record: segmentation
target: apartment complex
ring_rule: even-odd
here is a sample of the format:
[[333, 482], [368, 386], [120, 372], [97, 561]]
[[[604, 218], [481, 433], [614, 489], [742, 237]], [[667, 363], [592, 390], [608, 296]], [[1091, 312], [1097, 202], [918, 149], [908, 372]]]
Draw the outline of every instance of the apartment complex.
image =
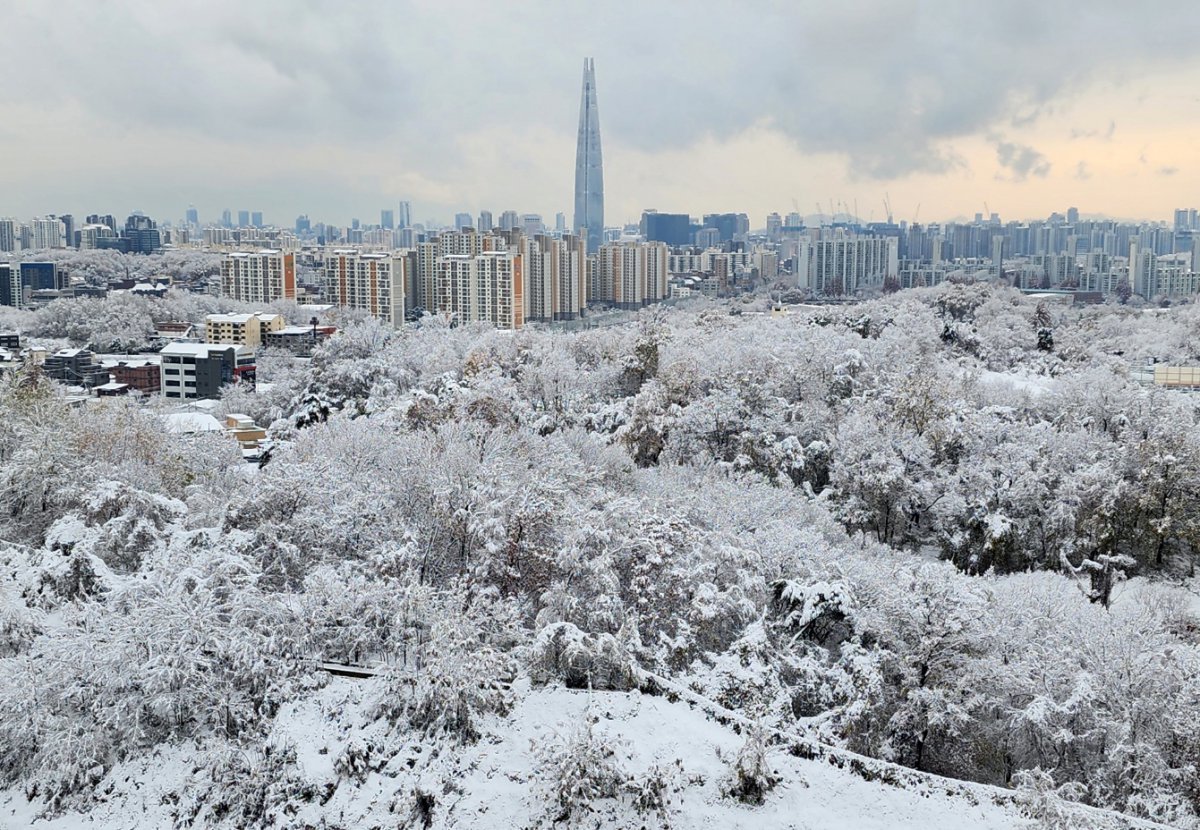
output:
[[577, 319], [587, 306], [587, 259], [584, 240], [579, 236], [565, 235], [559, 239], [540, 234], [533, 237], [523, 237], [521, 244], [522, 259], [525, 273], [523, 300], [523, 315], [525, 320], [552, 321]]
[[252, 252], [231, 252], [224, 255], [221, 264], [221, 295], [248, 302], [267, 303], [281, 299], [296, 299], [296, 271], [294, 254], [275, 249], [266, 249]]
[[406, 285], [410, 260], [404, 254], [396, 252], [365, 252], [354, 249], [339, 249], [327, 253], [325, 260], [325, 282], [327, 299], [341, 306], [365, 311], [395, 328], [404, 323]]
[[456, 254], [439, 258], [437, 266], [436, 287], [437, 311], [447, 313], [462, 322], [486, 321], [502, 329], [518, 329], [524, 325], [524, 305], [523, 262], [520, 254], [507, 251], [485, 251], [475, 256]]
[[619, 242], [602, 245], [592, 273], [589, 299], [610, 304], [623, 309], [636, 309], [662, 300], [668, 296], [668, 246], [661, 242]]

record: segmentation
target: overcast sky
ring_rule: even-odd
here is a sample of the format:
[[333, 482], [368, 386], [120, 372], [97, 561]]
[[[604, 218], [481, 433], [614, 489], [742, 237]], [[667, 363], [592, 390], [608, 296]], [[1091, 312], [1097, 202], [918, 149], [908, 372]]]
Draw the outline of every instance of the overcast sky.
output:
[[540, 2], [331, 2], [295, 0], [96, 2], [14, 0], [5, 11], [0, 52], [0, 215], [143, 211], [160, 219], [179, 219], [190, 202], [209, 220], [225, 207], [263, 210], [269, 222], [290, 225], [298, 212], [343, 225], [352, 217], [378, 223], [380, 209], [410, 199], [415, 220], [450, 220], [457, 209], [570, 214], [582, 58], [595, 57], [605, 169], [607, 223], [635, 221], [644, 207], [681, 212], [746, 211], [758, 228], [769, 211], [814, 213], [844, 203], [864, 218], [881, 219], [886, 192], [898, 219], [938, 220], [982, 212], [985, 204], [1006, 218], [1040, 217], [1069, 206], [1118, 217], [1168, 219], [1174, 207], [1200, 206], [1200, 24], [1194, 0], [1068, 3], [1057, 0], [881, 0], [877, 2]]

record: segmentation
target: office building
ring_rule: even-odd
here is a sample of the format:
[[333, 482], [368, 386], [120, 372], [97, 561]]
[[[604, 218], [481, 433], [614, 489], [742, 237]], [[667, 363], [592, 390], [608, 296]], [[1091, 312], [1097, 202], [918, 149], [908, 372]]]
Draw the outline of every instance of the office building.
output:
[[398, 327], [404, 323], [406, 283], [408, 279], [409, 258], [398, 252], [364, 252], [353, 249], [328, 251], [325, 260], [325, 296], [328, 301], [344, 307], [363, 310], [391, 326]]
[[672, 247], [679, 247], [691, 244], [692, 240], [692, 227], [689, 215], [663, 213], [653, 210], [643, 211], [640, 230], [646, 240], [652, 242], [662, 242]]
[[252, 227], [261, 228], [264, 226], [263, 215], [262, 211], [255, 211], [251, 213], [251, 218], [250, 223]]
[[192, 226], [198, 226], [199, 222], [198, 211], [194, 205], [189, 205], [189, 206], [185, 214], [185, 222]]
[[167, 345], [160, 351], [160, 387], [165, 398], [188, 399], [203, 399], [218, 398], [226, 385], [243, 381], [253, 383], [255, 367], [255, 352], [248, 347], [237, 345], [188, 343], [176, 342]]
[[100, 249], [107, 246], [101, 240], [116, 240], [117, 234], [105, 224], [86, 224], [79, 231], [79, 249], [84, 250]]
[[221, 292], [223, 296], [255, 303], [266, 304], [279, 299], [296, 299], [296, 287], [295, 254], [273, 249], [251, 252], [232, 252], [224, 255], [221, 264]]
[[411, 214], [411, 203], [408, 201], [399, 201], [398, 224], [397, 228], [404, 229], [412, 227]]
[[126, 252], [133, 253], [148, 254], [160, 250], [162, 246], [160, 233], [154, 221], [140, 213], [136, 212], [127, 218], [123, 235], [127, 243]]
[[477, 229], [482, 233], [486, 233], [491, 232], [494, 228], [493, 216], [491, 211], [484, 210], [479, 213], [478, 225]]
[[230, 228], [233, 226], [232, 219], [232, 214], [230, 209], [227, 208], [222, 211], [221, 226], [226, 228]]
[[465, 212], [460, 212], [455, 214], [455, 227], [457, 230], [461, 230], [472, 227], [473, 223], [471, 215]]
[[245, 228], [250, 227], [250, 211], [246, 210], [239, 210], [237, 215], [238, 217], [238, 228]]
[[393, 210], [387, 209], [383, 209], [381, 212], [381, 228], [387, 230], [394, 230], [395, 226], [395, 215]]
[[19, 268], [12, 263], [0, 262], [0, 306], [23, 307], [23, 293], [21, 289]]
[[584, 63], [577, 147], [575, 178], [574, 232], [585, 240], [587, 254], [594, 254], [603, 243], [604, 223], [603, 167], [595, 76], [593, 59], [587, 58]]

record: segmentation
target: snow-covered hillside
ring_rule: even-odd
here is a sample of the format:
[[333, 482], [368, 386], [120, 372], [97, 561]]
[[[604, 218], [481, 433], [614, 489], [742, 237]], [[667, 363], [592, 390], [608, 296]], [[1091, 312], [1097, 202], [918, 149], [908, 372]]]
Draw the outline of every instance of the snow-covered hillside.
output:
[[[505, 828], [552, 826], [564, 816], [556, 799], [562, 782], [551, 756], [576, 741], [589, 722], [598, 757], [605, 757], [626, 783], [616, 797], [597, 797], [571, 815], [565, 826], [713, 828], [793, 828], [800, 830], [892, 830], [896, 828], [1005, 830], [1040, 826], [1029, 819], [1035, 802], [1023, 807], [1011, 793], [912, 773], [867, 759], [855, 770], [837, 753], [809, 761], [792, 753], [786, 742], [768, 747], [767, 762], [777, 781], [761, 805], [745, 804], [723, 793], [745, 738], [688, 702], [641, 694], [522, 688], [522, 698], [509, 717], [488, 719], [483, 739], [468, 748], [398, 740], [369, 715], [371, 682], [335, 679], [303, 701], [291, 704], [279, 714], [267, 745], [295, 749], [295, 773], [264, 781], [262, 826], [350, 828], [366, 827]], [[166, 747], [116, 766], [99, 784], [100, 802], [85, 809], [47, 818], [15, 788], [0, 796], [0, 826], [70, 830], [81, 826], [149, 830], [187, 824], [193, 810], [197, 827], [217, 819], [207, 798], [213, 784], [196, 774], [197, 750], [188, 744]], [[1063, 816], [1079, 827], [1151, 827], [1113, 814], [1062, 805]], [[663, 782], [662, 805], [638, 807], [634, 790], [651, 777]], [[362, 761], [357, 774], [344, 764], [351, 755]], [[230, 826], [238, 826], [237, 814], [225, 814]], [[425, 808], [418, 807], [418, 792], [428, 800]]]
[[[526, 826], [543, 820], [628, 826], [764, 825], [1005, 826], [1027, 812], [1049, 826], [1097, 826], [1116, 815], [1200, 830], [1200, 631], [1195, 576], [1200, 553], [1200, 397], [1130, 381], [1127, 362], [1154, 345], [1192, 362], [1198, 306], [1148, 318], [1107, 309], [1041, 308], [1008, 289], [952, 284], [844, 307], [797, 310], [783, 317], [737, 314], [718, 306], [645, 311], [630, 325], [576, 332], [446, 327], [433, 320], [395, 332], [372, 320], [349, 324], [304, 363], [263, 361], [272, 389], [220, 402], [271, 423], [272, 449], [262, 467], [248, 468], [229, 436], [172, 434], [155, 410], [129, 398], [73, 408], [32, 365], [0, 377], [0, 783], [15, 827], [42, 814], [66, 828], [86, 815], [96, 827]], [[331, 681], [322, 664], [383, 665], [371, 679]]]

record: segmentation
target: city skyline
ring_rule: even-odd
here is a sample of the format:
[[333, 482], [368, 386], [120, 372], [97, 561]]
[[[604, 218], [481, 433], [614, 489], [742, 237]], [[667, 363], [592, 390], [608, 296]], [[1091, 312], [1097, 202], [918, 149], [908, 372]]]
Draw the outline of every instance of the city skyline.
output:
[[[862, 219], [882, 219], [887, 192], [897, 219], [969, 217], [985, 208], [1016, 219], [1044, 216], [1073, 204], [1113, 218], [1168, 221], [1173, 207], [1195, 203], [1200, 175], [1190, 137], [1200, 120], [1200, 100], [1193, 89], [1200, 63], [1192, 32], [1171, 22], [1189, 10], [1182, 2], [1146, 11], [1109, 5], [1086, 11], [1026, 2], [963, 10], [952, 4], [853, 4], [848, 10], [751, 8], [739, 19], [757, 43], [751, 50], [729, 46], [711, 8], [680, 18], [667, 7], [641, 5], [636, 29], [622, 7], [591, 12], [535, 3], [516, 11], [483, 7], [463, 21], [432, 5], [330, 7], [318, 2], [281, 14], [216, 2], [195, 15], [185, 6], [84, 6], [65, 16], [40, 7], [23, 7], [8, 23], [11, 45], [0, 57], [0, 70], [17, 78], [35, 53], [62, 57], [43, 66], [37, 84], [10, 84], [0, 93], [6, 146], [17, 163], [5, 170], [6, 216], [117, 208], [176, 220], [189, 203], [211, 218], [225, 207], [253, 203], [281, 226], [299, 213], [370, 217], [399, 199], [411, 200], [422, 218], [511, 207], [551, 217], [569, 204], [578, 59], [591, 54], [605, 67], [608, 224], [636, 221], [643, 208], [693, 213], [735, 209], [756, 217], [797, 206], [806, 215], [832, 202], [855, 205]], [[114, 80], [101, 93], [79, 81], [95, 65], [107, 65]], [[472, 121], [461, 120], [459, 86], [472, 95]], [[482, 52], [479, 45], [508, 39], [520, 48]], [[479, 84], [480, 76], [522, 81]], [[537, 48], [554, 37], [556, 50]]]

